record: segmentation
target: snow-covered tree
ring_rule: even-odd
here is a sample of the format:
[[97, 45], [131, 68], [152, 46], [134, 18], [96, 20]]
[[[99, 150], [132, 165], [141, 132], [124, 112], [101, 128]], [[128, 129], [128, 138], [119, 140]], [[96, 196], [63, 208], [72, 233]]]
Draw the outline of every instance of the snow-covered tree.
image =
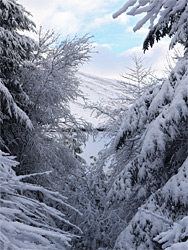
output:
[[167, 247], [168, 250], [178, 250], [182, 249], [183, 250], [187, 248], [188, 247], [187, 240], [186, 242], [188, 235], [188, 216], [185, 216], [184, 218], [176, 223], [174, 223], [173, 227], [172, 227], [166, 231], [159, 234], [154, 240], [158, 241], [161, 245], [162, 243], [162, 248], [164, 249]]
[[154, 72], [151, 67], [145, 67], [144, 65], [143, 58], [139, 57], [134, 54], [131, 56], [133, 64], [133, 67], [129, 67], [127, 68], [127, 72], [121, 75], [121, 80], [120, 78], [119, 83], [123, 86], [122, 101], [123, 103], [127, 104], [127, 106], [133, 103], [150, 88], [151, 88], [155, 85], [160, 84], [160, 79], [157, 78], [154, 74]]
[[[6, 125], [12, 123], [13, 127], [13, 119], [17, 123], [21, 123], [25, 125], [29, 128], [33, 127], [23, 107], [24, 103], [29, 103], [28, 97], [24, 91], [20, 83], [18, 75], [20, 65], [22, 65], [24, 60], [29, 59], [31, 55], [32, 50], [34, 49], [35, 45], [34, 41], [28, 37], [20, 34], [20, 31], [30, 31], [34, 29], [34, 25], [32, 21], [28, 18], [28, 12], [20, 5], [16, 1], [12, 0], [5, 1], [0, 1], [0, 9], [1, 13], [0, 26], [0, 87], [1, 98], [0, 117], [1, 128], [0, 139], [1, 148], [2, 147], [6, 148], [8, 140], [7, 136], [11, 135], [11, 130], [7, 131]], [[15, 138], [11, 138], [11, 140], [15, 140]]]
[[[75, 237], [74, 235], [64, 231], [62, 227], [56, 222], [60, 222], [76, 228], [77, 232], [80, 232], [79, 228], [72, 224], [64, 218], [64, 214], [57, 208], [67, 206], [79, 213], [79, 212], [66, 203], [66, 198], [61, 195], [57, 192], [50, 191], [40, 186], [33, 185], [21, 180], [31, 177], [27, 175], [17, 176], [12, 168], [19, 164], [14, 159], [14, 158], [0, 151], [0, 187], [1, 191], [0, 200], [0, 244], [0, 248], [13, 250], [20, 249], [59, 249], [64, 250], [70, 248], [70, 241]], [[56, 204], [56, 208], [41, 201], [36, 200], [34, 194], [39, 193], [44, 200], [48, 200], [49, 204]], [[39, 174], [40, 176], [50, 174], [49, 172]], [[35, 173], [33, 176], [37, 176]]]
[[22, 35], [17, 31], [30, 31], [34, 30], [35, 25], [28, 17], [29, 13], [24, 8], [24, 7], [19, 4], [14, 0], [1, 0], [0, 3], [1, 14], [0, 27], [0, 45], [1, 49], [0, 53], [1, 57], [0, 67], [2, 76], [6, 76], [10, 74], [12, 75], [19, 67], [23, 60], [29, 59], [32, 50], [34, 46], [33, 40], [28, 37]]
[[[169, 192], [163, 192], [163, 197], [162, 199], [159, 191], [165, 189], [165, 182], [172, 183], [174, 175], [183, 167], [187, 172], [188, 138], [188, 128], [187, 124], [188, 112], [187, 98], [188, 94], [188, 87], [187, 78], [188, 74], [187, 63], [188, 57], [184, 56], [171, 73], [168, 80], [162, 86], [147, 93], [136, 102], [125, 115], [119, 134], [111, 145], [109, 152], [115, 152], [115, 161], [113, 175], [117, 177], [111, 180], [112, 186], [108, 194], [108, 198], [110, 209], [117, 210], [121, 218], [125, 220], [128, 224], [127, 228], [123, 231], [116, 244], [118, 249], [143, 249], [156, 249], [156, 243], [152, 240], [156, 235], [166, 229], [160, 222], [161, 227], [158, 226], [158, 215], [175, 223], [183, 218], [187, 213], [187, 203], [181, 199], [181, 192], [186, 193], [186, 185], [182, 184], [187, 175], [181, 174], [178, 180], [177, 189], [175, 185], [168, 185]], [[148, 214], [142, 211], [135, 215], [139, 207], [145, 203], [144, 210], [149, 210]], [[154, 220], [151, 214], [157, 211], [156, 220]], [[174, 188], [177, 200], [171, 196]], [[146, 205], [152, 201], [152, 205], [149, 207]], [[159, 211], [161, 206], [164, 212]], [[151, 217], [149, 222], [147, 222], [149, 216]], [[151, 227], [154, 229], [151, 235]], [[155, 194], [149, 198], [152, 193]], [[155, 196], [156, 202], [153, 201]]]
[[78, 70], [78, 67], [90, 58], [89, 53], [91, 49], [91, 46], [89, 42], [90, 37], [87, 35], [81, 38], [75, 37], [72, 39], [68, 38], [64, 40], [52, 31], [43, 32], [41, 28], [39, 31], [39, 39], [37, 49], [34, 53], [32, 61], [25, 62], [22, 69], [22, 83], [33, 104], [31, 110], [32, 119], [36, 119], [36, 123], [40, 123], [42, 125], [50, 124], [51, 129], [57, 129], [62, 123], [62, 127], [72, 128], [73, 122], [76, 130], [76, 125], [74, 120], [70, 113], [69, 107], [68, 105], [70, 100], [72, 100], [79, 95], [78, 88], [79, 82], [75, 74]]
[[[154, 43], [162, 38], [167, 35], [171, 38], [170, 48], [172, 48], [178, 43], [182, 44], [187, 50], [188, 45], [187, 34], [188, 30], [187, 29], [187, 18], [188, 4], [186, 0], [156, 0], [158, 1], [148, 0], [143, 1], [135, 0], [128, 0], [124, 6], [113, 15], [114, 18], [116, 18], [120, 15], [125, 12], [129, 15], [135, 16], [136, 15], [143, 14], [144, 16], [136, 25], [133, 30], [136, 31], [140, 29], [145, 24], [150, 21], [149, 28], [149, 32], [144, 42], [143, 47], [144, 51], [148, 49], [150, 45], [152, 47]], [[131, 10], [127, 11], [131, 6]]]
[[[86, 36], [81, 38], [77, 38], [62, 40], [52, 31], [43, 32], [40, 28], [39, 35], [39, 41], [33, 55], [32, 60], [24, 62], [20, 72], [21, 77], [20, 81], [30, 100], [30, 104], [27, 111], [35, 129], [33, 132], [28, 132], [19, 136], [20, 140], [19, 144], [20, 144], [19, 152], [13, 152], [20, 157], [18, 159], [23, 167], [27, 165], [27, 171], [32, 171], [32, 165], [34, 170], [41, 168], [43, 164], [49, 166], [55, 164], [53, 154], [59, 150], [53, 147], [58, 147], [58, 142], [59, 140], [61, 149], [63, 145], [71, 150], [74, 151], [73, 147], [77, 147], [81, 141], [84, 141], [85, 137], [81, 130], [82, 127], [86, 127], [86, 124], [82, 121], [78, 122], [72, 115], [69, 108], [69, 101], [74, 99], [79, 94], [78, 89], [79, 82], [75, 75], [78, 69], [78, 66], [88, 60], [89, 56], [88, 53], [91, 47], [88, 41], [90, 37]], [[27, 159], [36, 159], [36, 164], [32, 164], [35, 162], [25, 162], [24, 158]], [[14, 133], [18, 136], [20, 132], [20, 128], [15, 128]], [[45, 150], [50, 151], [49, 154], [45, 154]], [[52, 159], [50, 165], [48, 159]], [[61, 162], [61, 160], [59, 161], [57, 156], [57, 162]], [[55, 137], [55, 143], [52, 142]], [[50, 144], [53, 145], [50, 150]], [[15, 148], [15, 144], [11, 146]], [[32, 146], [32, 151], [30, 150]]]
[[107, 198], [109, 210], [117, 212], [119, 216], [127, 225], [117, 239], [115, 249], [185, 249], [188, 247], [187, 234], [187, 213], [188, 209], [187, 196], [187, 181], [188, 131], [188, 75], [187, 32], [187, 10], [188, 6], [187, 1], [141, 1], [133, 0], [126, 3], [123, 8], [114, 15], [115, 17], [124, 12], [130, 7], [133, 6], [128, 14], [133, 15], [145, 13], [143, 18], [135, 27], [135, 31], [144, 25], [149, 19], [150, 23], [149, 29], [151, 30], [144, 44], [144, 50], [148, 49], [149, 45], [153, 45], [154, 41], [159, 39], [166, 35], [172, 38], [170, 46], [171, 48], [178, 42], [184, 45], [185, 49], [185, 53], [171, 72], [168, 78], [162, 86], [158, 86], [148, 91], [135, 102], [125, 114], [118, 134], [107, 151], [107, 155], [115, 155], [115, 162]]
[[132, 62], [132, 67], [127, 67], [126, 72], [120, 75], [118, 82], [121, 88], [121, 96], [117, 98], [119, 103], [116, 108], [109, 105], [105, 107], [102, 101], [94, 105], [90, 105], [89, 108], [93, 109], [93, 113], [95, 113], [97, 117], [104, 117], [108, 119], [105, 125], [104, 125], [107, 136], [114, 137], [117, 133], [121, 125], [124, 114], [132, 104], [144, 94], [147, 90], [152, 88], [157, 85], [161, 85], [164, 79], [156, 77], [154, 73], [151, 66], [147, 67], [144, 65], [144, 61], [143, 57], [139, 57], [134, 54], [131, 56]]
[[[37, 172], [54, 170], [50, 175], [36, 176], [29, 175], [28, 181], [32, 183], [39, 184], [54, 191], [58, 191], [63, 195], [67, 196], [67, 202], [84, 213], [87, 207], [88, 201], [85, 197], [88, 188], [85, 176], [85, 171], [84, 167], [79, 160], [75, 158], [75, 153], [81, 142], [83, 143], [86, 137], [81, 128], [87, 129], [88, 125], [81, 120], [79, 122], [71, 115], [68, 102], [81, 94], [78, 91], [79, 82], [76, 75], [79, 65], [83, 63], [89, 59], [89, 53], [91, 46], [87, 35], [81, 38], [76, 37], [72, 39], [61, 40], [55, 33], [50, 31], [44, 32], [40, 29], [39, 34], [39, 40], [30, 60], [25, 61], [20, 68], [20, 81], [24, 90], [29, 97], [30, 102], [27, 107], [27, 111], [34, 127], [32, 131], [24, 131], [21, 126], [14, 127], [12, 130], [17, 139], [16, 144], [11, 141], [8, 146], [14, 154], [16, 154], [20, 163], [20, 168], [15, 168], [17, 175], [29, 174]], [[59, 209], [65, 214], [67, 219], [74, 224], [79, 225], [82, 220], [80, 215], [78, 216], [77, 212], [69, 207], [64, 207]], [[77, 234], [78, 230], [69, 224], [62, 224], [59, 220], [56, 225], [60, 225], [64, 230], [73, 232]], [[36, 194], [36, 199], [44, 201], [40, 194]], [[57, 204], [52, 205], [57, 207]]]
[[[80, 229], [64, 217], [69, 218], [72, 222], [74, 217], [82, 216], [76, 209], [62, 201], [64, 193], [69, 196], [66, 200], [78, 206], [84, 191], [78, 195], [83, 183], [83, 167], [75, 157], [73, 153], [75, 144], [77, 145], [71, 136], [73, 130], [79, 142], [85, 137], [79, 134], [80, 127], [70, 113], [67, 102], [78, 94], [77, 89], [79, 83], [75, 76], [78, 66], [88, 59], [88, 54], [90, 47], [88, 41], [89, 37], [69, 39], [62, 41], [52, 33], [48, 32], [43, 35], [40, 32], [40, 38], [38, 43], [23, 35], [19, 31], [32, 30], [34, 25], [27, 17], [28, 12], [14, 0], [3, 1], [0, 4], [1, 13], [3, 17], [0, 21], [2, 44], [0, 51], [1, 67], [0, 89], [1, 93], [1, 107], [0, 114], [2, 145], [4, 150], [16, 155], [20, 163], [19, 167], [10, 157], [3, 153], [0, 161], [3, 190], [1, 201], [4, 208], [0, 210], [2, 219], [0, 248], [6, 249], [69, 249], [68, 243], [74, 236], [63, 231], [81, 233]], [[41, 170], [48, 174], [40, 174]], [[30, 183], [40, 184], [36, 186]], [[82, 122], [80, 126], [85, 126]], [[24, 178], [24, 182], [19, 181]], [[48, 187], [51, 191], [44, 188]]]
[[188, 182], [187, 177], [188, 169], [187, 164], [188, 162], [186, 157], [186, 159], [180, 168], [177, 174], [171, 177], [167, 183], [160, 189], [150, 196], [146, 203], [140, 207], [138, 211], [130, 222], [126, 228], [120, 235], [117, 240], [116, 244], [115, 249], [175, 249], [187, 249], [188, 245], [187, 237], [188, 235], [188, 226], [187, 219], [188, 203], [187, 194]]

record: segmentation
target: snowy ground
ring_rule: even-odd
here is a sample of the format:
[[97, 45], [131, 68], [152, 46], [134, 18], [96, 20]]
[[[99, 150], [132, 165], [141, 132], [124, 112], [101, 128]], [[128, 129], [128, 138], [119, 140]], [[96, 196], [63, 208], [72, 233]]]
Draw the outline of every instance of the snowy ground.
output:
[[[96, 105], [98, 103], [102, 103], [103, 106], [110, 106], [112, 109], [118, 107], [120, 104], [120, 99], [123, 90], [120, 84], [116, 80], [98, 77], [92, 75], [88, 75], [84, 73], [79, 73], [78, 77], [79, 77], [81, 82], [80, 89], [84, 94], [85, 99], [86, 97], [85, 103], [83, 99], [79, 98], [75, 102], [70, 104], [72, 112], [76, 117], [81, 118], [89, 122], [95, 127], [104, 127], [107, 121], [107, 118], [95, 118], [96, 114], [91, 112], [93, 111], [85, 107], [86, 103], [88, 104], [92, 104]], [[83, 152], [80, 156], [85, 159], [88, 165], [94, 163], [94, 159], [97, 158], [99, 151], [103, 149], [105, 144], [109, 142], [110, 139], [105, 137], [103, 132], [99, 132], [99, 133], [94, 140], [93, 136], [89, 136], [89, 138], [84, 147], [83, 145]]]
[[[93, 111], [85, 107], [86, 103], [89, 104], [96, 104], [100, 102], [104, 107], [109, 105], [112, 109], [118, 107], [120, 104], [120, 98], [122, 94], [123, 88], [116, 80], [98, 77], [96, 76], [88, 75], [84, 73], [79, 73], [78, 76], [81, 82], [80, 89], [84, 94], [85, 99], [86, 97], [85, 103], [83, 99], [79, 98], [73, 103], [70, 104], [72, 112], [77, 118], [81, 118], [92, 124], [95, 128], [100, 127], [104, 127], [107, 121], [107, 118], [95, 118], [96, 114], [91, 112]], [[105, 144], [109, 142], [109, 138], [104, 137], [104, 132], [99, 132], [98, 136], [97, 136], [93, 140], [93, 136], [89, 136], [89, 138], [84, 147], [83, 145], [83, 152], [80, 156], [85, 159], [88, 165], [92, 164], [97, 156], [99, 151], [103, 149]]]
[[98, 153], [103, 149], [104, 149], [104, 145], [110, 141], [110, 139], [105, 136], [104, 133], [105, 132], [99, 132], [97, 136], [94, 138], [90, 135], [87, 142], [86, 141], [86, 145], [82, 147], [83, 153], [79, 155], [85, 160], [88, 165], [90, 165], [94, 163], [96, 158], [98, 157]]
[[81, 82], [80, 89], [84, 94], [85, 102], [82, 98], [78, 98], [74, 103], [70, 103], [70, 107], [74, 115], [79, 118], [83, 118], [85, 120], [91, 123], [95, 127], [101, 126], [105, 124], [107, 120], [108, 119], [102, 118], [96, 118], [96, 113], [92, 114], [92, 110], [87, 108], [86, 109], [86, 105], [92, 105], [90, 104], [96, 105], [97, 103], [101, 103], [104, 107], [108, 106], [112, 108], [112, 109], [119, 106], [117, 105], [120, 105], [120, 98], [122, 95], [123, 89], [121, 85], [116, 80], [104, 78], [99, 77], [91, 75], [88, 75], [84, 73], [79, 73], [78, 76]]

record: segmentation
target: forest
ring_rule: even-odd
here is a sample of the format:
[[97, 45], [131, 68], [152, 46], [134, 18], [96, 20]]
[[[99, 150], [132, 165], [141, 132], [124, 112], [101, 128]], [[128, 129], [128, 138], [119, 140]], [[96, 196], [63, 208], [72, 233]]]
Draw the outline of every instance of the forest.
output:
[[[110, 142], [100, 153], [94, 165], [90, 168], [79, 155], [81, 146], [87, 141], [88, 135], [96, 133], [91, 124], [81, 119], [76, 119], [70, 110], [69, 103], [84, 94], [79, 91], [80, 82], [77, 74], [79, 67], [90, 60], [93, 46], [90, 35], [63, 39], [53, 31], [41, 28], [37, 31], [35, 23], [30, 19], [30, 12], [15, 0], [0, 0], [0, 160], [0, 249], [5, 250], [46, 250], [158, 250], [162, 249], [173, 250], [188, 250], [188, 49], [188, 2], [184, 0], [127, 0], [122, 8], [113, 14], [113, 18], [117, 18], [121, 15], [139, 16], [139, 20], [134, 27], [135, 33], [145, 25], [150, 29], [143, 43], [143, 51], [152, 50], [153, 45], [165, 37], [169, 37], [169, 49], [173, 49], [178, 43], [184, 47], [184, 54], [176, 57], [175, 66], [169, 69], [168, 77], [164, 79], [150, 77], [150, 68], [143, 70], [140, 59], [133, 57], [137, 71], [131, 70], [120, 83], [125, 85], [122, 106], [112, 112], [104, 107], [96, 107], [99, 113], [106, 113], [110, 118], [106, 131], [110, 137]], [[37, 39], [30, 38], [28, 32], [35, 32]], [[110, 160], [109, 172], [103, 171]]]

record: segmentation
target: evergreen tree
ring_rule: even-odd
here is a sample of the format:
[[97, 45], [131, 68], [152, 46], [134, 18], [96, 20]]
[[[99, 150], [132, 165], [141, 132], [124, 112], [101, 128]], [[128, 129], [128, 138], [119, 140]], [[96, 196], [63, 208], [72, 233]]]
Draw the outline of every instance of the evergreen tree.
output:
[[[0, 224], [1, 228], [0, 233], [0, 248], [13, 250], [20, 249], [59, 249], [64, 250], [70, 249], [70, 242], [75, 236], [72, 234], [64, 232], [59, 222], [62, 224], [68, 224], [72, 227], [76, 227], [77, 233], [81, 230], [63, 218], [65, 215], [54, 207], [67, 206], [79, 214], [79, 212], [65, 202], [66, 198], [61, 195], [57, 192], [50, 191], [40, 186], [29, 184], [23, 181], [32, 176], [27, 175], [17, 176], [12, 168], [19, 164], [14, 159], [14, 158], [0, 151], [0, 186], [1, 190], [0, 203]], [[45, 202], [36, 200], [35, 193], [40, 193], [41, 196], [55, 206], [53, 207]], [[48, 175], [49, 171], [38, 175]], [[37, 176], [37, 174], [33, 174], [33, 176]]]
[[[162, 38], [167, 35], [171, 38], [170, 48], [173, 48], [175, 44], [179, 43], [183, 45], [187, 49], [188, 45], [187, 34], [188, 30], [187, 29], [187, 18], [188, 4], [186, 0], [159, 0], [155, 1], [149, 0], [144, 1], [132, 0], [128, 0], [126, 4], [118, 11], [112, 16], [116, 18], [120, 15], [125, 12], [129, 15], [133, 16], [138, 15], [142, 13], [146, 15], [136, 24], [133, 30], [136, 31], [138, 30], [145, 24], [149, 21], [150, 22], [149, 29], [150, 30], [144, 42], [143, 47], [144, 51], [148, 49], [150, 45], [152, 47], [154, 43]], [[127, 11], [131, 6], [132, 10]]]
[[[187, 202], [178, 204], [170, 194], [171, 191], [162, 194], [166, 197], [161, 199], [159, 190], [164, 188], [167, 181], [171, 182], [174, 175], [183, 167], [187, 171], [186, 159], [188, 154], [187, 133], [188, 129], [187, 124], [188, 111], [187, 106], [187, 96], [188, 92], [187, 85], [187, 72], [182, 76], [182, 70], [188, 62], [185, 56], [184, 61], [180, 60], [168, 79], [159, 90], [144, 96], [137, 102], [133, 105], [129, 112], [125, 115], [125, 119], [122, 125], [120, 133], [113, 145], [117, 151], [116, 155], [117, 167], [115, 171], [117, 175], [108, 196], [110, 202], [113, 209], [120, 207], [120, 215], [129, 223], [127, 228], [117, 242], [117, 248], [124, 249], [143, 247], [142, 243], [146, 249], [155, 249], [155, 243], [152, 243], [154, 238], [160, 231], [165, 229], [164, 226], [159, 229], [157, 224], [158, 218], [157, 216], [161, 216], [168, 220], [175, 222], [184, 217], [187, 212]], [[149, 225], [153, 227], [154, 233], [150, 234], [150, 227], [148, 227], [146, 237], [150, 242], [148, 246], [142, 238], [147, 223], [140, 220], [140, 215], [145, 221], [149, 214], [143, 212], [141, 216], [139, 212], [135, 215], [139, 207], [145, 203], [146, 210], [157, 213], [155, 221], [149, 211], [150, 220]], [[182, 191], [172, 185], [168, 187], [176, 190], [176, 194], [180, 199]], [[178, 71], [182, 80], [173, 79], [174, 75], [178, 76]], [[178, 181], [183, 183], [182, 174], [181, 174]], [[147, 207], [147, 203], [152, 201], [152, 207]], [[184, 193], [187, 185], [182, 185]], [[131, 145], [131, 150], [128, 150], [131, 143], [135, 146]], [[133, 236], [129, 237], [129, 230]], [[155, 194], [155, 203], [152, 193]], [[174, 207], [172, 213], [170, 206]], [[124, 244], [128, 238], [128, 243]]]
[[[67, 102], [76, 97], [79, 83], [75, 76], [78, 66], [89, 58], [87, 54], [90, 49], [87, 36], [80, 39], [76, 37], [72, 40], [61, 41], [53, 34], [48, 32], [41, 36], [38, 43], [20, 33], [20, 31], [33, 30], [34, 24], [26, 17], [29, 13], [20, 5], [13, 0], [2, 0], [0, 4], [2, 14], [1, 25], [1, 48], [0, 52], [1, 66], [1, 77], [0, 81], [1, 103], [0, 117], [1, 127], [1, 145], [4, 151], [9, 151], [12, 155], [16, 155], [20, 165], [14, 161], [12, 157], [0, 151], [0, 165], [2, 189], [1, 196], [1, 203], [3, 208], [1, 212], [1, 237], [0, 248], [4, 249], [8, 248], [13, 249], [23, 248], [40, 249], [69, 249], [71, 239], [76, 236], [69, 233], [65, 233], [64, 230], [81, 234], [81, 230], [63, 217], [66, 216], [70, 219], [81, 215], [78, 210], [64, 202], [64, 194], [70, 196], [67, 200], [78, 206], [78, 190], [82, 187], [83, 179], [83, 167], [73, 154], [76, 143], [71, 141], [71, 130], [75, 131], [79, 143], [85, 137], [78, 132], [79, 126], [70, 113]], [[84, 196], [82, 192], [79, 197]], [[44, 188], [48, 187], [51, 191]]]
[[43, 32], [40, 28], [38, 43], [30, 61], [25, 61], [20, 70], [20, 81], [23, 86], [25, 93], [29, 96], [30, 104], [28, 107], [28, 113], [34, 127], [34, 131], [24, 133], [17, 127], [14, 132], [17, 136], [19, 146], [18, 151], [14, 144], [12, 150], [14, 155], [17, 155], [21, 165], [19, 172], [28, 173], [39, 171], [43, 171], [52, 167], [57, 168], [68, 163], [68, 158], [72, 162], [76, 148], [85, 141], [86, 137], [80, 128], [89, 127], [85, 122], [76, 120], [70, 112], [69, 101], [75, 99], [77, 95], [81, 95], [78, 90], [79, 82], [76, 75], [79, 66], [89, 59], [89, 52], [91, 47], [89, 43], [89, 37], [85, 36], [81, 38], [77, 38], [61, 40], [61, 38], [52, 31]]
[[125, 114], [118, 134], [108, 150], [108, 153], [115, 154], [115, 162], [113, 176], [110, 181], [111, 187], [107, 197], [109, 206], [109, 210], [117, 212], [127, 225], [117, 239], [114, 249], [182, 249], [188, 248], [187, 233], [187, 214], [188, 206], [186, 194], [187, 185], [188, 125], [188, 75], [187, 34], [187, 1], [139, 1], [133, 0], [127, 2], [121, 10], [114, 14], [114, 18], [123, 12], [127, 11], [128, 7], [133, 6], [127, 14], [134, 15], [142, 13], [146, 13], [144, 18], [135, 26], [134, 30], [138, 29], [150, 19], [150, 32], [145, 41], [144, 46], [144, 50], [153, 45], [155, 39], [159, 39], [166, 35], [173, 37], [171, 41], [170, 47], [172, 47], [178, 42], [184, 45], [185, 49], [185, 54], [178, 62], [163, 85], [150, 90], [141, 97], [131, 107]]
[[160, 83], [160, 79], [157, 79], [154, 74], [151, 67], [146, 68], [143, 64], [143, 58], [141, 57], [137, 57], [136, 55], [132, 55], [131, 57], [134, 65], [130, 68], [131, 67], [126, 68], [129, 70], [127, 72], [121, 75], [121, 80], [119, 80], [119, 82], [123, 87], [123, 89], [122, 102], [128, 105], [132, 104], [144, 94], [147, 90]]
[[1, 138], [0, 142], [2, 147], [8, 149], [7, 147], [10, 141], [15, 141], [16, 139], [12, 134], [12, 129], [16, 123], [23, 123], [26, 127], [31, 129], [32, 127], [31, 123], [23, 107], [29, 103], [28, 97], [24, 91], [20, 83], [18, 75], [20, 65], [22, 65], [24, 60], [29, 59], [34, 48], [35, 44], [33, 40], [28, 37], [20, 34], [20, 31], [30, 31], [34, 29], [34, 25], [32, 21], [27, 17], [29, 13], [20, 5], [13, 0], [1, 1], [0, 2], [1, 17], [0, 22], [0, 87], [1, 99], [0, 114], [1, 132], [0, 134]]

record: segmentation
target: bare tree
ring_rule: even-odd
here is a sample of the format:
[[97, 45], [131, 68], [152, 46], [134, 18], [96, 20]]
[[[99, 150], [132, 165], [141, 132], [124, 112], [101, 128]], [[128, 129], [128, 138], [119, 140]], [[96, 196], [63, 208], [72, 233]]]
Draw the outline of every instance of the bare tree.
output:
[[153, 70], [151, 66], [147, 67], [143, 65], [144, 63], [144, 59], [133, 54], [131, 57], [133, 63], [133, 67], [127, 67], [127, 72], [121, 75], [122, 80], [120, 78], [119, 83], [124, 87], [124, 91], [122, 95], [122, 101], [128, 105], [133, 104], [135, 100], [137, 100], [145, 91], [154, 86], [157, 84], [159, 84], [161, 80], [156, 77]]

